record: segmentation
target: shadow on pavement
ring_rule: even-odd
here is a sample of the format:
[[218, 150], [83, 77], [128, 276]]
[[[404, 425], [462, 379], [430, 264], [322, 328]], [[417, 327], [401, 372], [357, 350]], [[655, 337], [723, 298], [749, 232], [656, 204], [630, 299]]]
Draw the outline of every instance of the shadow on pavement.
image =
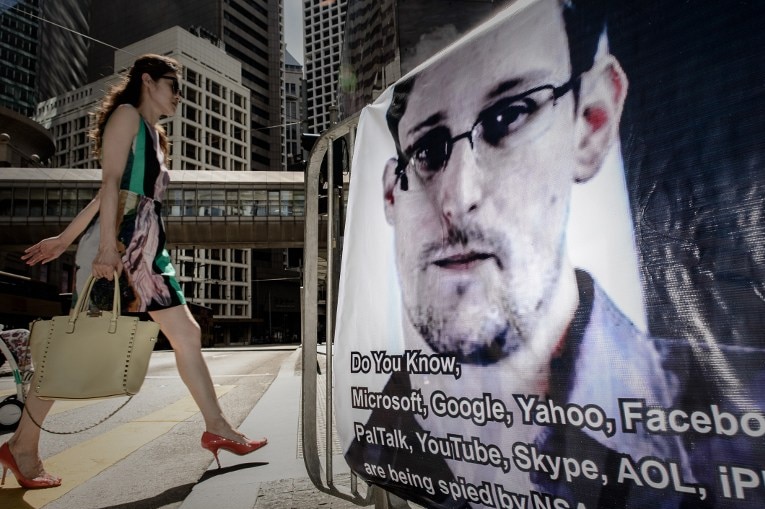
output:
[[264, 466], [270, 464], [267, 462], [250, 462], [248, 463], [243, 463], [213, 470], [209, 470], [202, 475], [198, 482], [200, 483], [217, 476], [236, 471], [250, 468]]
[[12, 505], [10, 506], [14, 509], [34, 509], [34, 507], [28, 503], [23, 498], [27, 490], [19, 487], [20, 488], [3, 488], [3, 495], [10, 501]]
[[[199, 479], [198, 483], [190, 483], [171, 488], [163, 492], [152, 497], [131, 502], [102, 507], [98, 509], [156, 509], [183, 501], [188, 497], [195, 485], [211, 478], [231, 472], [249, 468], [263, 466], [269, 464], [266, 462], [250, 462], [208, 471]], [[32, 506], [26, 505], [19, 505], [17, 509], [32, 509]], [[26, 490], [19, 489], [20, 498]], [[13, 505], [14, 509], [18, 506]]]
[[98, 509], [156, 509], [171, 504], [181, 502], [189, 495], [196, 483], [189, 483], [180, 486], [174, 487], [152, 497], [132, 502], [102, 507]]

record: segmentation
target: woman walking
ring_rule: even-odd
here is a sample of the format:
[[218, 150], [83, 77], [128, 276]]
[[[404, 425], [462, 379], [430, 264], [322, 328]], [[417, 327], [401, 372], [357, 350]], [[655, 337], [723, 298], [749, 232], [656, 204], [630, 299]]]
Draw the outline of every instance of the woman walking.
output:
[[[219, 448], [241, 455], [255, 451], [267, 443], [266, 439], [250, 440], [230, 424], [220, 408], [209, 371], [202, 355], [200, 329], [189, 310], [165, 246], [165, 233], [161, 218], [161, 203], [170, 177], [165, 164], [168, 146], [166, 134], [158, 122], [162, 117], [174, 115], [181, 97], [181, 67], [174, 59], [158, 55], [144, 55], [137, 59], [122, 81], [109, 92], [95, 114], [95, 126], [91, 135], [102, 166], [102, 183], [97, 196], [60, 235], [45, 240], [27, 249], [23, 258], [28, 264], [45, 263], [56, 258], [88, 227], [77, 247], [78, 291], [87, 277], [90, 267], [95, 278], [112, 281], [116, 272], [120, 280], [122, 309], [129, 312], [147, 312], [159, 325], [174, 350], [180, 375], [201, 411], [206, 429], [201, 438], [202, 447], [211, 451], [217, 462]], [[44, 488], [60, 486], [61, 480], [45, 471], [38, 450], [40, 431], [28, 415], [24, 415], [11, 439], [0, 448], [3, 477], [9, 468], [23, 488]], [[30, 393], [24, 406], [37, 423], [42, 422], [53, 402], [41, 400]], [[105, 300], [112, 294], [110, 290], [102, 292]], [[109, 302], [95, 302], [110, 307]]]

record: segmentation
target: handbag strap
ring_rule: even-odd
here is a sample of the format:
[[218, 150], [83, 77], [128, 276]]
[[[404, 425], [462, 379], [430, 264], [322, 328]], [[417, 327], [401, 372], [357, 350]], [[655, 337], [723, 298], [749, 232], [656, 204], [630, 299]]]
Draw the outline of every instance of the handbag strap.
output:
[[[81, 293], [78, 297], [77, 303], [70, 311], [68, 323], [68, 332], [70, 333], [74, 331], [76, 321], [80, 314], [85, 313], [90, 301], [90, 295], [93, 287], [97, 279], [91, 273], [88, 277]], [[112, 313], [110, 322], [109, 333], [113, 333], [116, 331], [117, 321], [121, 314], [121, 304], [119, 279], [117, 271], [115, 269], [113, 278], [114, 284], [113, 294]]]
[[40, 429], [48, 433], [59, 435], [70, 435], [89, 430], [101, 424], [113, 416], [132, 400], [133, 396], [131, 395], [122, 404], [107, 415], [95, 423], [80, 429], [68, 431], [61, 431], [51, 430], [41, 425], [31, 414], [26, 406], [24, 406], [24, 410], [35, 425]]

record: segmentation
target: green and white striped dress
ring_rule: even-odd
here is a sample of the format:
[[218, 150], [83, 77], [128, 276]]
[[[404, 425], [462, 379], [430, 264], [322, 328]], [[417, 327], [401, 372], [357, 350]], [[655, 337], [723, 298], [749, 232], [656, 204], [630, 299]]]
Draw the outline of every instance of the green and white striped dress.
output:
[[[175, 277], [175, 270], [165, 246], [166, 240], [164, 227], [161, 215], [162, 200], [169, 181], [169, 175], [159, 143], [159, 138], [153, 127], [142, 119], [130, 152], [120, 186], [117, 220], [118, 244], [124, 268], [120, 281], [122, 312], [141, 312], [158, 310], [185, 304], [183, 292]], [[77, 269], [77, 291], [81, 290], [88, 276], [99, 245], [99, 222], [97, 217], [83, 235], [78, 247], [76, 259]], [[104, 309], [111, 308], [113, 288], [108, 281], [100, 280], [94, 286], [91, 295], [94, 306]]]

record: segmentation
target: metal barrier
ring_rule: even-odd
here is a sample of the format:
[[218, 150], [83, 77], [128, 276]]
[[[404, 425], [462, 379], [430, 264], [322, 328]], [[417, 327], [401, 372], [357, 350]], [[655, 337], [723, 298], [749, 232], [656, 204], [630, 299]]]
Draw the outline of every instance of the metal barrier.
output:
[[[354, 144], [359, 115], [357, 114], [328, 130], [317, 140], [310, 155], [305, 177], [306, 193], [304, 271], [304, 283], [302, 297], [302, 399], [301, 403], [302, 423], [302, 444], [304, 461], [310, 479], [319, 490], [362, 506], [374, 504], [376, 509], [404, 509], [409, 507], [404, 501], [375, 486], [370, 486], [351, 472], [349, 486], [339, 486], [334, 474], [333, 460], [334, 425], [333, 420], [333, 345], [336, 293], [339, 272], [336, 268], [336, 263], [342, 250], [339, 240], [342, 221], [337, 221], [337, 214], [343, 211], [344, 201], [336, 189], [334, 178], [333, 142], [341, 138], [346, 138], [348, 150], [348, 161], [352, 161]], [[326, 261], [326, 330], [326, 368], [323, 374], [318, 369], [317, 335], [319, 304], [318, 293], [319, 275], [319, 228], [322, 223], [326, 228], [326, 248], [324, 253]], [[321, 219], [319, 212], [319, 176], [326, 155], [328, 196], [326, 221]], [[319, 451], [319, 402], [322, 398], [324, 406], [324, 451]]]
[[[305, 177], [306, 195], [304, 265], [304, 283], [302, 297], [302, 351], [302, 442], [304, 462], [310, 479], [319, 490], [360, 505], [370, 505], [375, 491], [359, 481], [356, 475], [352, 473], [349, 487], [342, 489], [337, 485], [333, 470], [333, 453], [332, 449], [334, 428], [333, 421], [332, 372], [334, 320], [335, 284], [336, 277], [334, 260], [339, 252], [336, 218], [337, 197], [333, 180], [334, 172], [333, 141], [343, 137], [348, 139], [349, 161], [352, 153], [358, 119], [357, 115], [335, 126], [323, 134], [316, 142], [310, 155]], [[317, 336], [319, 303], [318, 296], [319, 274], [318, 270], [319, 250], [319, 182], [321, 167], [326, 155], [328, 194], [327, 198], [326, 239], [326, 316], [326, 367], [323, 378], [324, 382], [325, 425], [324, 451], [319, 451], [318, 428], [319, 376], [317, 350]], [[366, 492], [361, 494], [359, 488]]]

